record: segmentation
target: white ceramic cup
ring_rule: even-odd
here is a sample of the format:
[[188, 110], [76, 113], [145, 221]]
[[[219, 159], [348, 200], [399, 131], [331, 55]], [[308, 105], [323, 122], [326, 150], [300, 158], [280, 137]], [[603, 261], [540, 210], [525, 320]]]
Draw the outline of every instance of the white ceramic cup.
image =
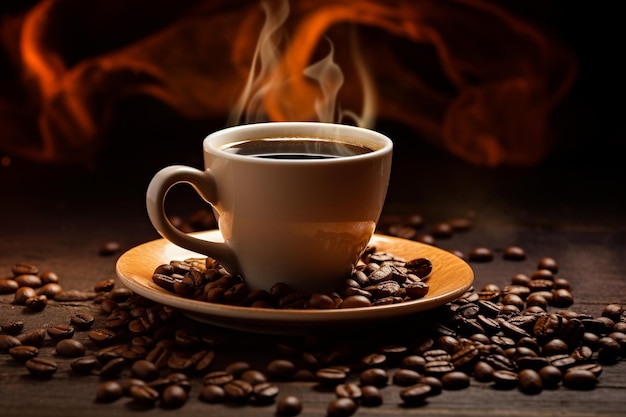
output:
[[[345, 125], [313, 122], [270, 122], [231, 127], [210, 134], [203, 142], [205, 171], [181, 165], [167, 167], [158, 172], [149, 183], [146, 199], [148, 214], [153, 226], [162, 236], [176, 245], [216, 259], [231, 273], [241, 275], [251, 289], [268, 289], [278, 282], [285, 283], [295, 289], [310, 291], [327, 291], [335, 289], [341, 281], [349, 276], [373, 234], [385, 200], [391, 168], [392, 142], [386, 136], [368, 129]], [[224, 242], [210, 242], [182, 232], [170, 223], [164, 209], [164, 201], [169, 189], [179, 183], [188, 183], [213, 207]], [[362, 154], [321, 159], [277, 159], [237, 154], [227, 149], [241, 141], [267, 139], [277, 141], [287, 138], [302, 140], [317, 138], [356, 145], [370, 149]]]

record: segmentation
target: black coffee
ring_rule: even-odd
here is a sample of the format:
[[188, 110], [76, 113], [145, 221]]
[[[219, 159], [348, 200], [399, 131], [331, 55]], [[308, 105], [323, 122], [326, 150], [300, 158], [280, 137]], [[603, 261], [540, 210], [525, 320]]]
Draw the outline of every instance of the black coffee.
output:
[[306, 159], [327, 159], [365, 154], [373, 151], [371, 148], [351, 143], [314, 138], [269, 138], [251, 140], [235, 143], [224, 148], [225, 151], [242, 155], [254, 156], [259, 158], [299, 160]]

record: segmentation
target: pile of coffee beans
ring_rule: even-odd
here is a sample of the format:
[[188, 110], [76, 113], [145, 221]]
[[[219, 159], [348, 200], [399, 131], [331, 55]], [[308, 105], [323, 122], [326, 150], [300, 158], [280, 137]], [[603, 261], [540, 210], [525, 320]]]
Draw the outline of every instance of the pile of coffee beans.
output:
[[362, 263], [357, 266], [351, 276], [334, 293], [311, 293], [295, 290], [283, 283], [276, 283], [268, 291], [262, 290], [250, 291], [242, 277], [232, 275], [212, 258], [198, 258], [182, 260], [173, 260], [156, 268], [152, 277], [154, 283], [173, 293], [196, 300], [242, 306], [262, 308], [293, 309], [324, 309], [366, 307], [399, 303], [424, 297], [429, 289], [427, 279], [432, 270], [432, 263], [427, 258], [418, 258], [407, 261], [388, 253], [376, 252], [374, 247], [368, 247], [364, 253]]
[[[352, 416], [362, 407], [380, 407], [389, 397], [384, 390], [393, 390], [396, 403], [405, 407], [422, 406], [444, 390], [455, 391], [478, 385], [490, 385], [500, 390], [517, 390], [526, 395], [537, 395], [546, 389], [592, 390], [598, 383], [604, 368], [624, 357], [626, 350], [626, 314], [622, 305], [608, 304], [598, 317], [569, 310], [574, 301], [569, 282], [558, 275], [557, 260], [547, 257], [538, 260], [536, 270], [530, 274], [516, 274], [503, 284], [490, 284], [470, 289], [458, 299], [425, 314], [408, 317], [391, 326], [370, 327], [368, 332], [358, 331], [328, 335], [280, 336], [253, 335], [196, 323], [174, 309], [140, 297], [110, 279], [99, 281], [90, 292], [58, 290], [44, 294], [43, 288], [51, 283], [60, 284], [54, 273], [26, 264], [14, 264], [11, 277], [0, 280], [0, 291], [16, 305], [24, 305], [23, 319], [0, 320], [0, 355], [23, 365], [26, 373], [41, 379], [55, 378], [59, 372], [86, 376], [93, 384], [96, 403], [128, 402], [129, 409], [160, 407], [171, 410], [194, 400], [213, 408], [216, 404], [251, 405], [279, 416], [296, 416], [306, 407], [301, 398], [303, 386], [328, 397], [326, 416]], [[196, 259], [168, 264], [164, 276], [173, 277], [171, 290], [184, 296], [205, 295], [207, 283], [234, 279], [211, 260]], [[372, 274], [389, 264], [393, 274], [414, 274], [422, 283], [429, 275], [427, 260], [401, 261], [390, 255], [370, 251], [365, 265], [376, 264], [370, 273], [363, 271], [370, 281]], [[33, 329], [27, 322], [35, 314], [45, 314], [45, 310], [33, 309], [27, 299], [44, 295], [50, 303], [70, 303], [75, 307], [65, 321]], [[278, 288], [261, 297], [261, 305], [273, 308], [324, 308], [311, 303], [312, 293], [305, 303], [289, 304]], [[517, 260], [527, 257], [522, 248], [512, 247], [504, 252], [507, 259]], [[476, 262], [486, 262], [490, 251], [477, 247]], [[189, 280], [199, 279], [204, 284], [181, 292]], [[346, 290], [368, 291], [361, 285], [346, 285]], [[223, 287], [222, 298], [235, 287], [241, 282]], [[332, 296], [328, 308], [342, 307]], [[395, 231], [411, 232], [398, 226]], [[203, 282], [212, 273], [215, 279]], [[300, 382], [293, 390], [290, 382]], [[440, 237], [447, 228], [440, 226]], [[353, 295], [343, 296], [343, 302]]]

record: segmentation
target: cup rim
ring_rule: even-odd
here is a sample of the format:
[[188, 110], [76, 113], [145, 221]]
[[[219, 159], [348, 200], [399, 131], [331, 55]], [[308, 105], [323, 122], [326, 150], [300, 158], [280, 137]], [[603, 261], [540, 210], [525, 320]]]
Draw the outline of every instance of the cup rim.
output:
[[[289, 122], [262, 122], [233, 126], [218, 130], [207, 135], [203, 142], [203, 148], [206, 153], [212, 154], [226, 159], [267, 164], [306, 164], [311, 165], [344, 163], [348, 160], [353, 161], [376, 158], [391, 152], [393, 148], [393, 143], [389, 137], [375, 130], [352, 125], [318, 122]], [[222, 150], [224, 145], [250, 139], [257, 139], [271, 137], [291, 137], [302, 136], [329, 138], [329, 136], [349, 138], [356, 143], [372, 145], [379, 147], [363, 154], [344, 156], [338, 158], [318, 159], [281, 159], [255, 158], [248, 155], [242, 155]], [[293, 133], [295, 129], [299, 129], [298, 133]], [[349, 144], [351, 140], [345, 140]]]

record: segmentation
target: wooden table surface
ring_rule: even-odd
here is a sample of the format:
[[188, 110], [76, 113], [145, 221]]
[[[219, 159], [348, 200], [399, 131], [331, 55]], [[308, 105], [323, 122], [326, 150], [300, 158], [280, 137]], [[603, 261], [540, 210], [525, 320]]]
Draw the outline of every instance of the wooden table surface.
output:
[[[532, 274], [541, 257], [553, 257], [559, 264], [558, 276], [570, 281], [575, 303], [568, 309], [598, 317], [607, 303], [626, 303], [626, 208], [623, 203], [624, 179], [622, 167], [609, 164], [581, 164], [579, 159], [549, 160], [537, 167], [488, 169], [469, 166], [427, 147], [398, 152], [385, 211], [386, 215], [422, 214], [425, 222], [419, 233], [428, 233], [434, 225], [452, 218], [471, 218], [472, 229], [435, 240], [438, 247], [468, 252], [478, 246], [493, 249], [495, 256], [492, 262], [470, 262], [475, 274], [476, 290], [491, 282], [504, 287], [516, 273]], [[23, 262], [56, 272], [64, 289], [91, 291], [97, 282], [115, 277], [115, 262], [121, 251], [112, 256], [100, 256], [99, 249], [106, 242], [119, 242], [122, 251], [159, 237], [148, 222], [142, 198], [151, 170], [135, 171], [133, 166], [112, 164], [95, 172], [74, 167], [46, 167], [18, 160], [0, 170], [0, 277], [10, 276], [12, 264]], [[383, 389], [384, 403], [379, 407], [359, 407], [355, 416], [441, 415], [468, 416], [553, 416], [626, 415], [626, 362], [620, 358], [615, 364], [605, 365], [596, 388], [587, 392], [561, 387], [532, 395], [523, 394], [517, 389], [503, 390], [472, 379], [470, 388], [456, 391], [445, 390], [419, 407], [402, 407], [398, 387], [391, 384]], [[107, 405], [94, 402], [100, 376], [78, 376], [69, 370], [70, 359], [54, 356], [54, 343], [46, 339], [39, 356], [55, 358], [60, 366], [53, 378], [43, 380], [30, 376], [25, 367], [12, 359], [6, 352], [0, 352], [0, 416], [111, 416], [151, 415], [273, 416], [276, 406], [208, 404], [197, 400], [202, 378], [193, 375], [189, 402], [174, 411], [156, 407], [141, 411], [135, 410], [127, 397]], [[385, 323], [385, 331], [365, 326], [352, 333], [301, 337], [282, 337], [237, 333], [214, 328], [204, 330], [229, 337], [230, 343], [217, 349], [214, 369], [221, 369], [232, 361], [245, 360], [261, 370], [271, 360], [287, 355], [273, 344], [325, 340], [328, 346], [365, 343], [420, 337], [419, 328], [406, 321]], [[13, 294], [0, 295], [0, 321], [23, 319], [26, 331], [68, 321], [73, 312], [86, 311], [97, 316], [96, 326], [102, 326], [105, 317], [93, 301], [62, 302], [50, 301], [42, 312], [30, 313], [13, 303]], [[302, 416], [324, 416], [334, 393], [316, 389], [313, 382], [279, 382], [280, 395], [297, 394], [303, 402]], [[183, 190], [172, 205], [172, 212], [186, 218], [201, 204]], [[526, 250], [526, 261], [504, 261], [502, 251], [513, 244]], [[81, 331], [74, 337], [84, 342], [90, 354], [98, 350]], [[437, 313], [431, 312], [418, 318], [437, 321]]]

